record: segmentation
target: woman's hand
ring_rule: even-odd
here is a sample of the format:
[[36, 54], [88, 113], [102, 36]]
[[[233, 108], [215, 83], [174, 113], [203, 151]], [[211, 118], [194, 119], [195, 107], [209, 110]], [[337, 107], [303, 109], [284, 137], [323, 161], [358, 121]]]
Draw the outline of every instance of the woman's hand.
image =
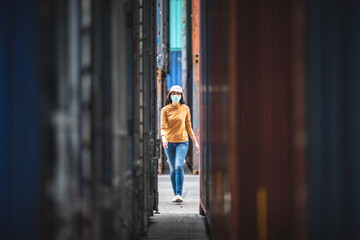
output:
[[195, 146], [197, 150], [197, 152], [200, 152], [200, 147], [198, 143], [196, 141]]
[[190, 135], [190, 137], [193, 141], [193, 142], [195, 145], [197, 152], [200, 152], [200, 145], [199, 145], [197, 140], [194, 134], [192, 135]]
[[163, 147], [166, 149], [168, 148], [168, 142], [165, 137], [166, 136], [162, 136]]

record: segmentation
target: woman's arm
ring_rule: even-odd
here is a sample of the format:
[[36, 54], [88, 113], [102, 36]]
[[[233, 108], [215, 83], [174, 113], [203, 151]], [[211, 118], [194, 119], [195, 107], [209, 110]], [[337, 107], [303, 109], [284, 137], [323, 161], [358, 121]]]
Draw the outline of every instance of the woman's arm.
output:
[[166, 139], [165, 129], [166, 127], [166, 115], [164, 109], [162, 109], [161, 112], [161, 136], [163, 144], [164, 149], [165, 148], [168, 148], [168, 141]]
[[162, 139], [163, 145], [164, 148], [168, 148], [168, 141], [166, 140], [166, 136], [164, 135], [162, 135]]
[[197, 151], [198, 153], [200, 151], [200, 147], [196, 138], [195, 134], [193, 133], [194, 134], [189, 137], [193, 140], [193, 141], [195, 144]]
[[186, 129], [188, 133], [188, 134], [193, 141], [196, 147], [198, 153], [200, 151], [200, 147], [197, 140], [195, 135], [192, 129], [191, 124], [191, 120], [190, 111], [188, 108], [188, 110], [185, 121]]

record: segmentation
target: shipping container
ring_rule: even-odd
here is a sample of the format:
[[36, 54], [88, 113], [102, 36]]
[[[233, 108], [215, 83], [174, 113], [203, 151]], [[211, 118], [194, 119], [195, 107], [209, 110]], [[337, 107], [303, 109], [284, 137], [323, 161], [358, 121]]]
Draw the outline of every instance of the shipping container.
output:
[[[0, 95], [1, 100], [0, 105], [0, 184], [0, 220], [1, 224], [0, 229], [1, 239], [24, 239], [38, 236], [38, 224], [43, 221], [35, 217], [41, 210], [39, 200], [43, 191], [39, 177], [42, 165], [39, 158], [48, 151], [41, 152], [38, 150], [49, 145], [42, 146], [41, 141], [48, 133], [49, 124], [47, 120], [48, 112], [41, 99], [54, 91], [47, 93], [40, 92], [40, 87], [46, 88], [51, 81], [42, 86], [38, 80], [39, 76], [44, 75], [49, 72], [40, 73], [35, 69], [44, 66], [43, 57], [38, 51], [40, 43], [43, 43], [39, 36], [33, 33], [32, 28], [39, 31], [37, 9], [37, 1], [19, 1], [22, 7], [16, 10], [13, 2], [1, 1], [0, 6]], [[50, 51], [45, 43], [43, 47]]]
[[358, 126], [360, 111], [360, 78], [359, 74], [360, 36], [358, 29], [360, 5], [357, 1], [304, 1], [300, 0], [286, 1], [210, 1], [201, 1], [201, 46], [203, 50], [201, 68], [201, 125], [202, 150], [201, 157], [201, 213], [205, 215], [213, 239], [359, 239], [359, 230], [357, 226], [360, 216], [360, 193], [355, 185], [359, 182], [360, 130]]
[[182, 21], [183, 15], [183, 0], [170, 0], [170, 50], [173, 51], [181, 51], [182, 45], [182, 32], [184, 28], [184, 25]]
[[133, 1], [129, 2], [88, 0], [66, 1], [21, 1], [0, 3], [0, 51], [0, 76], [1, 96], [0, 141], [0, 164], [1, 182], [0, 219], [2, 223], [0, 234], [2, 239], [135, 239], [146, 232], [149, 218], [157, 208], [157, 142], [156, 79], [156, 31], [156, 1]]
[[209, 53], [210, 46], [209, 29], [210, 29], [209, 22], [210, 16], [208, 12], [210, 8], [208, 1], [200, 1], [200, 10], [199, 14], [200, 20], [200, 30], [199, 43], [200, 47], [199, 52], [201, 59], [199, 74], [201, 76], [200, 87], [200, 99], [201, 97], [200, 106], [200, 132], [199, 136], [201, 140], [200, 143], [201, 150], [200, 167], [200, 200], [199, 213], [205, 216], [207, 226], [209, 231], [211, 224], [210, 197], [210, 188], [212, 179], [210, 177], [210, 164], [211, 160], [210, 155], [210, 142], [209, 144], [210, 136], [210, 111], [211, 107], [210, 102], [210, 84], [209, 71], [208, 71], [210, 62]]
[[209, 60], [203, 62], [201, 84], [203, 101], [202, 108], [202, 162], [205, 166], [205, 172], [200, 172], [202, 181], [207, 191], [201, 191], [201, 201], [202, 211], [206, 213], [213, 239], [304, 239], [306, 232], [305, 146], [302, 137], [305, 131], [304, 92], [305, 79], [304, 74], [304, 3], [300, 1], [231, 1], [211, 1], [203, 4], [201, 14], [209, 14], [201, 17], [201, 27], [206, 29], [202, 32], [201, 48], [208, 52], [200, 58]]
[[[168, 91], [173, 85], [177, 85], [182, 86], [182, 72], [181, 65], [182, 67], [181, 56], [181, 51], [170, 51], [170, 73], [171, 74], [167, 75], [167, 85]], [[184, 96], [185, 98], [187, 97], [185, 96]]]
[[360, 239], [360, 193], [358, 185], [360, 181], [360, 130], [359, 126], [360, 116], [360, 35], [359, 27], [360, 21], [360, 1], [349, 1], [307, 1], [307, 55], [307, 94], [308, 152], [309, 212], [309, 239]]
[[[157, 129], [160, 129], [160, 125], [161, 121], [160, 116], [161, 108], [165, 105], [167, 93], [167, 76], [170, 72], [169, 68], [170, 64], [170, 60], [169, 55], [170, 55], [169, 46], [169, 0], [157, 0], [157, 24], [156, 28], [157, 36], [157, 80], [156, 79], [157, 87], [157, 125]], [[157, 131], [157, 142], [156, 144], [159, 150], [158, 154], [158, 173], [162, 175], [164, 168], [164, 157], [165, 155], [162, 148], [162, 144], [161, 140], [160, 131]]]
[[[183, 18], [183, 22], [186, 22], [183, 32], [183, 46], [181, 55], [182, 59], [182, 81], [183, 91], [185, 91], [186, 103], [190, 108], [192, 125], [193, 129], [198, 141], [200, 140], [200, 121], [199, 123], [200, 115], [200, 109], [199, 105], [200, 99], [200, 91], [199, 87], [200, 77], [199, 69], [200, 65], [199, 42], [200, 36], [199, 31], [200, 27], [199, 20], [199, 8], [193, 6], [199, 6], [199, 1], [183, 0], [183, 13], [187, 14]], [[186, 160], [187, 164], [193, 173], [194, 174], [199, 174], [200, 168], [200, 153], [197, 153], [192, 143], [191, 139]]]
[[183, 83], [182, 78], [182, 64], [187, 64], [182, 62], [182, 57], [183, 39], [184, 24], [183, 19], [183, 0], [170, 0], [170, 32], [169, 31], [170, 37], [170, 73], [167, 77], [167, 88], [170, 89], [174, 85], [179, 85], [186, 89], [186, 87]]
[[158, 209], [157, 174], [163, 167], [159, 127], [159, 115], [169, 88], [176, 84], [184, 86], [186, 100], [191, 110], [193, 127], [201, 145], [201, 154], [195, 153], [190, 146], [187, 162], [195, 173], [200, 172], [200, 213], [205, 216], [207, 226], [212, 239], [349, 239], [360, 240], [360, 192], [357, 187], [360, 180], [360, 69], [360, 2], [352, 0], [311, 1], [297, 0], [239, 0], [172, 0], [130, 1], [102, 0], [30, 1], [0, 2], [0, 177], [0, 236], [5, 239], [137, 239], [147, 231], [150, 216]]
[[[200, 51], [200, 0], [193, 0], [191, 8], [191, 21], [192, 25], [191, 40], [192, 38], [191, 45], [192, 49], [191, 54], [192, 67], [191, 71], [192, 75], [191, 88], [192, 99], [191, 110], [192, 116], [193, 130], [198, 142], [201, 142], [200, 129], [200, 120], [201, 116], [200, 109], [201, 102], [200, 93], [200, 84], [201, 80], [200, 69], [201, 60]], [[191, 168], [194, 174], [199, 174], [200, 168], [200, 153], [196, 152], [196, 148], [192, 148], [192, 153], [191, 151], [192, 159], [192, 163]]]

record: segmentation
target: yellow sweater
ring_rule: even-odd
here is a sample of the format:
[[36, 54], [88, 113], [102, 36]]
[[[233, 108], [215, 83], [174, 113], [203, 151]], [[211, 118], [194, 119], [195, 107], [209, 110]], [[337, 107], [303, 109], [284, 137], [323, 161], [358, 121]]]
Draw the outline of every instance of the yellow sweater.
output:
[[178, 103], [177, 105], [168, 104], [168, 105], [162, 108], [161, 113], [161, 136], [165, 135], [168, 142], [183, 142], [189, 140], [188, 135], [191, 137], [194, 135], [191, 125], [191, 119], [189, 107], [183, 104]]

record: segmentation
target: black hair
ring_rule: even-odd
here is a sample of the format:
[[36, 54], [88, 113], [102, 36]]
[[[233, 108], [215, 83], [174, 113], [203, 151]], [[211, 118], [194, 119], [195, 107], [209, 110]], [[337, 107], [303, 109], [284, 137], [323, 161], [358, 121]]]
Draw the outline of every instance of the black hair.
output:
[[[166, 105], [171, 104], [172, 104], [171, 94], [169, 94], [168, 98], [166, 100]], [[180, 96], [182, 96], [179, 102], [181, 104], [185, 104], [185, 100], [183, 98], [183, 94]]]

